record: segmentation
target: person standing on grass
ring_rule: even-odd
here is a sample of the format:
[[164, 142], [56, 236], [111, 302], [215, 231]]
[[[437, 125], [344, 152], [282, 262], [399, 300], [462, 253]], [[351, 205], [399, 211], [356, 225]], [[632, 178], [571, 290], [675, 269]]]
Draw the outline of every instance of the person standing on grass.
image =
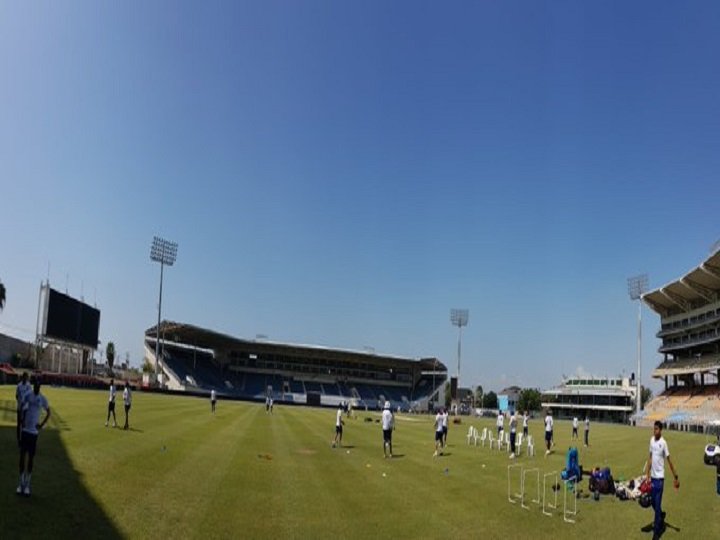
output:
[[549, 408], [544, 421], [545, 425], [545, 434], [546, 450], [545, 457], [551, 453], [551, 447], [553, 439], [553, 428], [554, 424], [552, 414], [552, 412]]
[[509, 423], [510, 433], [510, 450], [511, 452], [510, 459], [515, 459], [516, 455], [516, 437], [517, 419], [514, 411], [512, 410]]
[[664, 485], [665, 460], [667, 460], [674, 477], [674, 488], [679, 489], [679, 478], [675, 468], [671, 460], [668, 446], [665, 440], [662, 436], [662, 423], [659, 421], [655, 421], [653, 431], [653, 436], [650, 441], [649, 450], [649, 458], [646, 468], [646, 477], [651, 483], [652, 506], [655, 511], [653, 529], [653, 540], [659, 539], [665, 528], [665, 513], [661, 509]]
[[269, 411], [271, 415], [273, 412], [274, 401], [272, 397], [270, 397], [269, 400]]
[[443, 441], [443, 425], [445, 417], [444, 411], [441, 408], [436, 415], [434, 424], [435, 432], [435, 451], [432, 457], [437, 457], [439, 454], [442, 455]]
[[589, 416], [586, 412], [586, 414], [584, 422], [584, 446], [587, 447], [589, 446], [589, 435], [590, 425]]
[[504, 416], [502, 412], [503, 411], [498, 411], [497, 422], [496, 421], [498, 436], [498, 439], [504, 429]]
[[332, 443], [332, 447], [340, 446], [342, 445], [343, 427], [344, 423], [342, 419], [343, 412], [343, 408], [342, 404], [340, 404], [336, 413], [336, 418], [335, 435], [334, 439]]
[[448, 426], [449, 418], [449, 414], [447, 410], [444, 408], [442, 412], [443, 414], [442, 428], [443, 436], [442, 446], [445, 447], [447, 444]]
[[125, 419], [124, 430], [129, 430], [129, 412], [131, 408], [132, 399], [131, 390], [128, 382], [126, 381], [123, 393], [123, 398], [125, 414]]
[[528, 415], [528, 411], [526, 410], [523, 415], [523, 437], [526, 438], [528, 437], [528, 422], [529, 418]]
[[385, 458], [392, 457], [392, 433], [394, 429], [394, 418], [389, 401], [386, 401], [383, 409], [381, 423], [382, 423], [383, 437], [383, 444], [384, 456]]
[[578, 419], [576, 415], [574, 418], [573, 416], [572, 427], [572, 439], [574, 440], [578, 439]]
[[[33, 391], [25, 395], [23, 401], [21, 418], [22, 422], [22, 430], [21, 434], [19, 468], [20, 480], [16, 491], [18, 495], [30, 496], [31, 477], [39, 432], [49, 420], [51, 413], [48, 401], [40, 392], [41, 382], [36, 378], [34, 382]], [[43, 408], [46, 412], [45, 418], [40, 422], [40, 412]]]
[[110, 382], [109, 392], [109, 396], [107, 417], [105, 425], [107, 427], [109, 423], [110, 416], [112, 413], [113, 421], [113, 427], [117, 427], [115, 412], [115, 403], [116, 391], [113, 378]]
[[211, 410], [212, 414], [215, 414], [216, 408], [216, 392], [214, 388], [211, 391], [210, 395], [211, 403]]
[[22, 411], [23, 399], [33, 391], [32, 386], [29, 381], [27, 372], [23, 372], [19, 383], [16, 388], [16, 409], [17, 413], [16, 418], [16, 436], [18, 445], [20, 444], [22, 428], [22, 424], [21, 420], [22, 416]]

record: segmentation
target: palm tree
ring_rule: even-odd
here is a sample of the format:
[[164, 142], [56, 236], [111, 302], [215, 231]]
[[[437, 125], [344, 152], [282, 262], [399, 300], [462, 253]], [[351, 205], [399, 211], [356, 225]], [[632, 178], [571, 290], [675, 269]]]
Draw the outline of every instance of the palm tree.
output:
[[1, 281], [0, 283], [0, 309], [1, 311], [4, 307], [6, 299], [6, 291], [5, 287]]
[[114, 344], [111, 340], [106, 347], [106, 357], [108, 366], [111, 373], [114, 364], [115, 352], [115, 348]]

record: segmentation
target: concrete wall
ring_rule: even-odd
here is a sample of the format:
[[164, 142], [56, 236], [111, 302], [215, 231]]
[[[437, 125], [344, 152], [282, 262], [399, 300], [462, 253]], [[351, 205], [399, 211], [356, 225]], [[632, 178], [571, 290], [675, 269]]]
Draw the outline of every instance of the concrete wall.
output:
[[32, 345], [29, 343], [0, 333], [0, 363], [7, 362], [8, 364], [15, 354], [19, 354], [26, 358], [32, 353]]

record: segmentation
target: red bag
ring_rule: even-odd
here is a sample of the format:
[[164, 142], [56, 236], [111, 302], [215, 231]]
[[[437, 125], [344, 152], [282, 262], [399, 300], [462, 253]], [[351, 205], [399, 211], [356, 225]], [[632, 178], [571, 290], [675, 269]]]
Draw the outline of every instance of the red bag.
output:
[[650, 480], [648, 479], [644, 479], [646, 480], [643, 480], [640, 486], [640, 491], [642, 494], [646, 493], [650, 493], [652, 490], [652, 485]]

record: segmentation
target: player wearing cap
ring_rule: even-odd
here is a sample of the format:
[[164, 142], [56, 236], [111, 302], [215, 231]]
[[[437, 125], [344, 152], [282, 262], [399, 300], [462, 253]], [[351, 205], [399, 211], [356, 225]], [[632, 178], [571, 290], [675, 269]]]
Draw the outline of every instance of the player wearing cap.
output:
[[343, 427], [344, 423], [342, 419], [343, 409], [342, 403], [337, 408], [336, 417], [335, 436], [331, 447], [342, 446]]
[[114, 379], [111, 379], [110, 384], [109, 391], [108, 410], [107, 417], [105, 425], [107, 427], [109, 423], [110, 416], [112, 413], [113, 421], [113, 427], [117, 427], [115, 412], [115, 405], [116, 389], [114, 383]]
[[385, 458], [392, 457], [392, 433], [394, 429], [394, 418], [389, 401], [385, 401], [381, 419], [383, 434], [383, 442], [384, 456]]
[[24, 397], [33, 391], [32, 386], [29, 381], [27, 372], [23, 372], [21, 379], [16, 388], [16, 409], [17, 413], [16, 418], [16, 434], [18, 446], [20, 443], [22, 428], [21, 415], [22, 417], [22, 404]]
[[[15, 492], [19, 495], [30, 496], [31, 477], [39, 432], [49, 420], [51, 413], [48, 401], [40, 392], [41, 385], [39, 380], [35, 379], [32, 392], [25, 394], [22, 404], [22, 412], [21, 417], [22, 425], [19, 466], [20, 482]], [[40, 412], [43, 408], [46, 412], [45, 418], [40, 423]]]

